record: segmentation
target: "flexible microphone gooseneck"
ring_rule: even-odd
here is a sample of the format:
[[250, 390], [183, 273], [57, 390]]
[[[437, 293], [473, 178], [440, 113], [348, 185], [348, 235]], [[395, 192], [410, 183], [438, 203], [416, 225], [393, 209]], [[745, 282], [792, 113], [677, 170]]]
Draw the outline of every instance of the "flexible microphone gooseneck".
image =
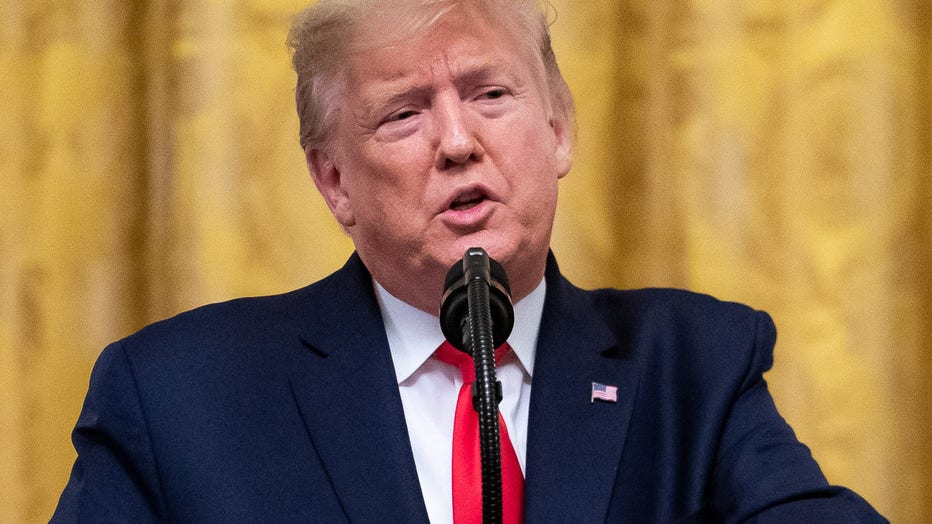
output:
[[481, 248], [469, 248], [461, 260], [452, 267], [446, 277], [440, 312], [441, 328], [448, 341], [455, 347], [470, 354], [474, 361], [476, 376], [472, 391], [473, 407], [478, 412], [482, 481], [483, 523], [500, 523], [502, 519], [502, 492], [498, 404], [501, 400], [501, 384], [496, 380], [494, 356], [494, 349], [504, 343], [513, 328], [514, 312], [510, 297], [510, 289], [504, 269]]

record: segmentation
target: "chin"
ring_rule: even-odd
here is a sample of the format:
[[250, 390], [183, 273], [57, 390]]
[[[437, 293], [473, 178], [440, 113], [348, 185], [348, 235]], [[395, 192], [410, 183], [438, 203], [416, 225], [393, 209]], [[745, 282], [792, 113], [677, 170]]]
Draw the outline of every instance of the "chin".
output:
[[475, 247], [483, 248], [490, 257], [501, 263], [505, 259], [511, 259], [514, 252], [514, 249], [503, 243], [499, 239], [493, 238], [485, 238], [481, 235], [474, 236], [462, 239], [456, 242], [453, 250], [455, 254], [454, 262], [462, 257], [468, 249]]
[[535, 253], [539, 251], [535, 243], [530, 243], [520, 235], [505, 235], [488, 230], [484, 230], [475, 233], [455, 238], [448, 247], [442, 250], [441, 262], [445, 262], [447, 268], [461, 259], [469, 248], [478, 247], [483, 248], [491, 257], [501, 264], [506, 266], [515, 263], [526, 263], [536, 259]]

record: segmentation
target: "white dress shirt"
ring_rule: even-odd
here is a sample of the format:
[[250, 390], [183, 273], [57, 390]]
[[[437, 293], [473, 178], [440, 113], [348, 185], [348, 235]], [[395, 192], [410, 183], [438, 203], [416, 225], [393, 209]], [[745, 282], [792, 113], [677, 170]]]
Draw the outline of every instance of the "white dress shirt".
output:
[[[458, 369], [431, 356], [444, 340], [438, 318], [417, 309], [392, 296], [377, 282], [375, 288], [390, 348], [421, 489], [431, 523], [436, 524], [452, 523], [452, 445], [455, 409], [462, 379]], [[508, 341], [513, 350], [496, 368], [497, 378], [502, 383], [503, 399], [499, 407], [521, 468], [525, 469], [528, 414], [532, 373], [546, 287], [543, 279], [534, 291], [515, 305], [515, 324]]]

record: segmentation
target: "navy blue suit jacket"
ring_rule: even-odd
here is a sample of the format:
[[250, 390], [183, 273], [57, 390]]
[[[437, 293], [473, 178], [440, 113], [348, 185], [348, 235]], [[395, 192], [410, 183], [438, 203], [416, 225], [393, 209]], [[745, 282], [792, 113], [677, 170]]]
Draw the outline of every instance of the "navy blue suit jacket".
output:
[[[304, 289], [273, 297], [242, 299], [201, 308], [153, 325], [108, 347], [99, 358], [73, 438], [78, 457], [53, 519], [62, 522], [427, 522], [386, 336], [368, 272], [355, 254], [340, 271]], [[528, 429], [525, 522], [870, 522], [883, 519], [853, 492], [828, 485], [815, 461], [777, 412], [761, 374], [771, 366], [775, 329], [767, 314], [699, 295], [673, 290], [581, 291], [562, 278], [551, 256], [546, 275], [548, 286], [533, 378]], [[618, 402], [590, 401], [592, 381], [618, 386]]]

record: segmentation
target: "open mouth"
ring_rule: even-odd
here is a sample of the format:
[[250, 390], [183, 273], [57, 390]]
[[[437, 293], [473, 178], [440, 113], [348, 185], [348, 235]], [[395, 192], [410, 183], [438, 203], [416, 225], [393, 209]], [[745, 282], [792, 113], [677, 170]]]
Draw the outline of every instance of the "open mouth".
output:
[[479, 205], [486, 199], [486, 195], [482, 191], [474, 190], [459, 196], [451, 203], [450, 208], [455, 211], [463, 211], [471, 209]]

